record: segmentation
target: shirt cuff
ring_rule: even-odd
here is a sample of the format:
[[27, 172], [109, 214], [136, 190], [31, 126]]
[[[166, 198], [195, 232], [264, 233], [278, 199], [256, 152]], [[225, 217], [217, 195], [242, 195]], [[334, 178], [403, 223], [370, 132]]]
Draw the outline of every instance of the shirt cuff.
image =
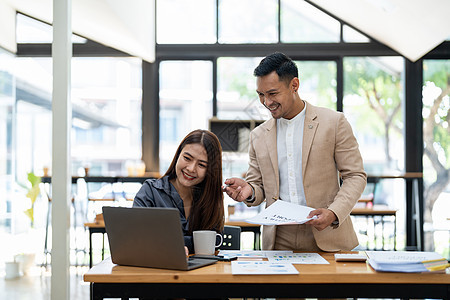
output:
[[335, 229], [339, 227], [339, 221], [337, 220], [335, 222], [334, 220], [331, 224], [331, 226], [334, 230]]

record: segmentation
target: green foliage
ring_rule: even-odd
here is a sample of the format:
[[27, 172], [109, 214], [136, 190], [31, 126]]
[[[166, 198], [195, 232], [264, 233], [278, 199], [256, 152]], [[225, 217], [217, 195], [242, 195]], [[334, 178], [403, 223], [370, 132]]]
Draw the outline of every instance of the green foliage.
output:
[[[381, 136], [392, 133], [386, 131], [386, 126], [392, 128], [401, 129], [403, 125], [401, 120], [402, 116], [401, 111], [398, 106], [401, 105], [401, 100], [402, 90], [400, 73], [399, 73], [388, 65], [380, 62], [375, 59], [362, 57], [346, 58], [344, 61], [344, 91], [346, 96], [353, 95], [352, 99], [356, 99], [351, 103], [344, 104], [354, 106], [354, 111], [358, 111], [357, 126], [358, 130], [363, 130], [376, 136]], [[391, 117], [393, 122], [387, 123]], [[358, 98], [364, 101], [357, 101]]]
[[424, 81], [429, 81], [434, 83], [435, 85], [443, 90], [447, 88], [449, 84], [450, 72], [450, 61], [440, 60], [426, 60], [424, 63]]
[[[435, 115], [431, 115], [425, 116], [425, 120], [432, 118], [430, 123], [434, 126], [432, 131], [433, 135], [434, 147], [439, 154], [439, 160], [447, 170], [450, 166], [450, 136], [449, 132], [450, 108], [450, 103], [448, 91], [450, 90], [450, 60], [424, 60], [424, 109], [430, 109], [434, 106], [436, 106], [437, 110]], [[425, 93], [427, 89], [435, 91], [433, 93]], [[425, 97], [430, 97], [429, 99], [425, 99]]]
[[31, 207], [23, 212], [29, 217], [31, 222], [31, 226], [34, 226], [34, 205], [36, 201], [40, 194], [40, 189], [41, 177], [37, 176], [32, 172], [31, 172], [27, 174], [27, 177], [29, 184], [27, 187], [27, 192], [26, 197], [30, 199], [31, 201]]
[[[335, 61], [296, 61], [299, 70], [300, 90], [300, 94], [305, 93], [305, 86], [309, 90], [318, 94], [317, 105], [327, 107], [332, 109], [336, 109], [336, 74], [337, 70]], [[307, 101], [311, 99], [303, 99]]]

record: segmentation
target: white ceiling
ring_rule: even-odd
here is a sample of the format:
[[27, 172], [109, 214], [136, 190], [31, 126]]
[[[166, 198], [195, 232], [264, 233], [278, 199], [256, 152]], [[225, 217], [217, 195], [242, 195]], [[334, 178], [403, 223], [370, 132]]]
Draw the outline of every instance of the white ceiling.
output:
[[[413, 62], [419, 59], [445, 40], [450, 37], [450, 0], [308, 0], [307, 2], [313, 3], [374, 39], [390, 47]], [[141, 58], [150, 62], [154, 61], [155, 53], [154, 19], [155, 17], [154, 0], [72, 0], [72, 27], [74, 33]], [[0, 0], [0, 46], [12, 52], [16, 52], [17, 48], [15, 38], [15, 10], [49, 23], [52, 23], [52, 0]]]
[[450, 37], [450, 0], [308, 0], [313, 3], [351, 25], [372, 38], [388, 46], [412, 61], [416, 61]]
[[[151, 62], [155, 60], [155, 43], [154, 24], [155, 14], [154, 9], [155, 5], [153, 0], [72, 0], [72, 29], [74, 33], [97, 42]], [[15, 34], [15, 10], [45, 22], [52, 23], [53, 13], [53, 0], [0, 0], [0, 46], [16, 53]], [[4, 25], [8, 32], [2, 33], [1, 29]]]

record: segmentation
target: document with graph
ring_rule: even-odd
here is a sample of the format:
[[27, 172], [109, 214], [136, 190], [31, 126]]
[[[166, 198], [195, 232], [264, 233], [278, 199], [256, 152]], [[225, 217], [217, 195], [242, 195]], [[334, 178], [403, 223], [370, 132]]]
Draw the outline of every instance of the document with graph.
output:
[[278, 274], [282, 275], [291, 274], [299, 274], [298, 270], [291, 264], [287, 263], [277, 263], [266, 261], [232, 261], [232, 274], [235, 275], [251, 274], [256, 275], [265, 275], [269, 274], [274, 275]]

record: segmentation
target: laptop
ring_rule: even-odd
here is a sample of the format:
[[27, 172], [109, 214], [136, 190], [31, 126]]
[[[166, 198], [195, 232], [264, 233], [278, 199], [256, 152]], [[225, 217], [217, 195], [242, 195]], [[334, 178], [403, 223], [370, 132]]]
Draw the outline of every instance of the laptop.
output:
[[179, 211], [175, 208], [166, 208], [154, 207], [150, 208], [138, 207], [129, 208], [123, 207], [108, 207], [104, 206], [102, 210], [110, 247], [112, 262], [119, 265], [182, 270], [190, 270], [212, 264], [217, 261], [212, 259], [191, 258], [187, 259], [184, 247], [184, 241], [179, 214]]

